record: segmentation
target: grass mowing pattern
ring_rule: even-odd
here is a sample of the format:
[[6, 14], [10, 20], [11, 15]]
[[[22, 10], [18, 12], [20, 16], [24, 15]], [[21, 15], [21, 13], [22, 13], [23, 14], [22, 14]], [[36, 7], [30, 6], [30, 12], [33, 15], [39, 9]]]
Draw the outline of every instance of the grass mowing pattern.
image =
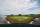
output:
[[[8, 18], [14, 22], [26, 22], [31, 19], [33, 19], [31, 17], [27, 16], [28, 17], [30, 18], [26, 18], [28, 19], [21, 18], [12, 19], [14, 18], [12, 18], [13, 16], [12, 16]], [[17, 19], [23, 19], [25, 20], [20, 21], [16, 20]], [[14, 16], [16, 17], [26, 17], [26, 16]]]

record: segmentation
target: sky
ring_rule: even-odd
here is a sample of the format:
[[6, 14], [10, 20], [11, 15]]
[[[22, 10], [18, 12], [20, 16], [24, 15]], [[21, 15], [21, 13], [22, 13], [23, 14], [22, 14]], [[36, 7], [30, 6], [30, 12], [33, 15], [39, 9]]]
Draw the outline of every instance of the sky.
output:
[[13, 15], [22, 14], [22, 15], [29, 14], [40, 14], [40, 0], [0, 0], [0, 14], [7, 15], [8, 15], [15, 14]]

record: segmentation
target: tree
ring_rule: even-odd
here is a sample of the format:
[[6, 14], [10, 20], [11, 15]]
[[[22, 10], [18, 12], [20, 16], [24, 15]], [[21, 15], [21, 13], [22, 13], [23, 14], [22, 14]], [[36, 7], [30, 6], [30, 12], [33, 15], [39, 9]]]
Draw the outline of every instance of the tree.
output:
[[10, 15], [13, 16], [13, 14]]
[[30, 16], [34, 17], [34, 14], [30, 14]]
[[10, 17], [10, 15], [6, 16], [9, 17]]
[[24, 15], [27, 16], [29, 15]]
[[18, 15], [21, 16], [21, 14]]

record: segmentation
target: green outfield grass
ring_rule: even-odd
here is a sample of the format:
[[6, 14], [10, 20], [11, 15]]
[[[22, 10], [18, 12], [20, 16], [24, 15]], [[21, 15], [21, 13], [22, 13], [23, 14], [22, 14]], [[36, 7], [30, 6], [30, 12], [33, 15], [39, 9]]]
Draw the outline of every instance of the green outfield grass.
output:
[[[33, 18], [29, 16], [11, 16], [8, 18], [14, 22], [27, 22], [29, 20]], [[14, 19], [12, 17], [19, 17]], [[27, 19], [23, 18], [23, 17], [28, 17]], [[18, 20], [22, 20], [22, 21], [18, 21]], [[22, 18], [19, 18], [22, 17]], [[23, 19], [23, 20], [22, 19]]]

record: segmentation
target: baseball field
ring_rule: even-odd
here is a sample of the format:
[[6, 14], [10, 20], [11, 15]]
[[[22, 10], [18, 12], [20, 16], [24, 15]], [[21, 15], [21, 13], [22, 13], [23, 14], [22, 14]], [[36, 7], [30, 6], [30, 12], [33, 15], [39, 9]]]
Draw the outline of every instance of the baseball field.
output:
[[7, 18], [9, 19], [8, 20], [12, 23], [21, 23], [30, 22], [32, 19], [32, 17], [28, 16], [11, 16]]

